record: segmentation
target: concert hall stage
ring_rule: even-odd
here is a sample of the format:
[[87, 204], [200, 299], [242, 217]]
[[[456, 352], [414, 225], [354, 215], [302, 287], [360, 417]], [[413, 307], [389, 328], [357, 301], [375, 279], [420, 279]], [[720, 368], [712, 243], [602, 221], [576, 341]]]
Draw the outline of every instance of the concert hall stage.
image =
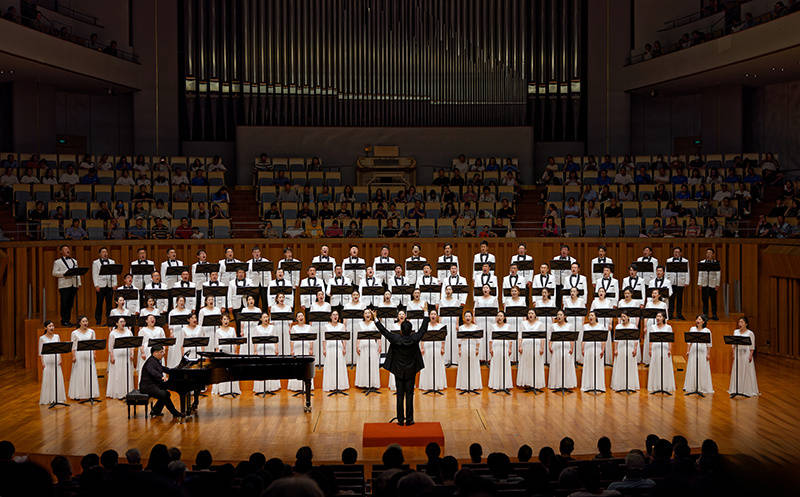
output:
[[[442, 397], [415, 393], [416, 422], [440, 422], [445, 438], [443, 453], [466, 459], [471, 442], [481, 442], [485, 453], [500, 450], [512, 455], [525, 442], [538, 451], [544, 444], [556, 447], [561, 437], [569, 435], [576, 441], [576, 454], [593, 454], [598, 437], [610, 436], [615, 453], [643, 447], [644, 439], [651, 432], [666, 437], [680, 433], [687, 437], [692, 447], [698, 447], [706, 437], [715, 439], [723, 452], [745, 452], [768, 460], [800, 461], [800, 398], [795, 394], [800, 376], [800, 362], [762, 355], [756, 357], [761, 398], [729, 400], [727, 372], [713, 374], [716, 394], [705, 398], [687, 397], [680, 393], [667, 397], [651, 395], [644, 391], [629, 395], [610, 392], [596, 396], [579, 392], [563, 395], [547, 392], [535, 395], [514, 388], [512, 395], [494, 394], [485, 388], [479, 395], [460, 395], [450, 386]], [[6, 366], [1, 369], [0, 393], [5, 403], [0, 415], [0, 439], [12, 440], [20, 452], [80, 455], [112, 448], [122, 453], [132, 446], [146, 451], [157, 442], [180, 446], [186, 458], [192, 458], [199, 449], [210, 449], [217, 460], [238, 460], [257, 450], [292, 462], [297, 448], [308, 443], [319, 461], [338, 461], [343, 447], [354, 446], [362, 458], [379, 461], [382, 448], [362, 448], [363, 423], [384, 423], [394, 416], [395, 397], [384, 387], [379, 395], [364, 396], [358, 389], [350, 388], [348, 396], [330, 397], [315, 389], [312, 413], [304, 413], [302, 400], [283, 389], [275, 397], [253, 397], [251, 383], [242, 383], [243, 395], [236, 399], [210, 397], [201, 399], [199, 415], [182, 424], [172, 423], [168, 414], [154, 420], [145, 419], [140, 409], [138, 418], [127, 420], [124, 402], [106, 399], [93, 407], [70, 401], [70, 406], [53, 409], [38, 405], [39, 387], [34, 371]], [[422, 460], [423, 448], [406, 449], [407, 460]], [[683, 371], [676, 372], [677, 387], [683, 386]], [[450, 368], [447, 376], [452, 380], [456, 369]], [[100, 378], [101, 391], [105, 391], [105, 378]]]

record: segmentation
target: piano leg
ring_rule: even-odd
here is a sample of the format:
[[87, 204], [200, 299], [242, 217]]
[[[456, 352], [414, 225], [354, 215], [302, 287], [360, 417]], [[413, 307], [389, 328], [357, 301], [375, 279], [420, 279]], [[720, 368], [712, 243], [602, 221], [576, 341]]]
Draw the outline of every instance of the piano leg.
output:
[[179, 394], [180, 404], [180, 410], [181, 414], [185, 417], [189, 414], [187, 410], [187, 393], [183, 392]]
[[311, 412], [311, 380], [307, 379], [304, 380], [305, 394], [305, 401], [304, 412]]

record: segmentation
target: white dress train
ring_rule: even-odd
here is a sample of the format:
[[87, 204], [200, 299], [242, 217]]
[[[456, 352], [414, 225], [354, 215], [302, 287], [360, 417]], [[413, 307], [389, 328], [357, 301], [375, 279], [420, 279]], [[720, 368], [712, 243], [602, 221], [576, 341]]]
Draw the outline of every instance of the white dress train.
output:
[[[380, 388], [380, 367], [379, 340], [357, 340], [356, 369], [354, 383], [356, 387], [365, 388]], [[377, 331], [375, 324], [370, 322], [369, 326], [365, 326], [363, 321], [359, 321], [353, 325], [356, 338], [359, 332]]]
[[[614, 340], [617, 344], [617, 355], [614, 360], [610, 387], [617, 392], [625, 389], [639, 391], [638, 357], [640, 354], [638, 341], [630, 340]], [[618, 325], [616, 329], [624, 329]], [[636, 356], [631, 355], [636, 351]]]
[[[482, 340], [474, 339], [459, 339], [458, 344], [461, 350], [458, 359], [458, 368], [456, 382], [456, 388], [460, 390], [479, 390], [483, 389], [480, 363], [479, 358], [475, 351], [476, 348]], [[458, 331], [470, 331], [470, 327], [462, 326]], [[472, 331], [477, 330], [477, 326], [472, 325]]]
[[[349, 383], [346, 360], [344, 353], [346, 349], [347, 340], [325, 340], [323, 341], [326, 353], [323, 359], [323, 391], [341, 390], [345, 390], [349, 389]], [[324, 339], [326, 332], [346, 332], [345, 328], [342, 323], [338, 323], [335, 327], [325, 324], [323, 328], [322, 338]]]
[[[297, 356], [303, 355], [306, 356], [313, 356], [315, 352], [314, 347], [315, 341], [296, 341], [291, 343], [292, 355]], [[289, 379], [287, 386], [288, 390], [299, 392], [300, 391], [304, 391], [304, 383], [302, 380], [294, 379]], [[311, 333], [313, 331], [310, 325], [305, 324], [303, 325], [295, 325], [290, 329], [290, 333]], [[313, 378], [312, 380], [312, 391], [313, 389]]]
[[[545, 363], [545, 356], [544, 352], [540, 353], [545, 344], [545, 339], [523, 339], [521, 340], [522, 346], [522, 351], [518, 365], [517, 374], [517, 385], [521, 387], [527, 387], [540, 389], [546, 386], [544, 365]], [[522, 333], [534, 331], [544, 331], [544, 323], [539, 318], [532, 326], [527, 320], [523, 320], [520, 328]]]
[[[509, 389], [513, 388], [513, 380], [511, 372], [511, 359], [513, 356], [513, 348], [518, 344], [516, 340], [510, 341], [490, 339], [491, 351], [488, 384], [489, 388], [496, 390]], [[514, 331], [507, 322], [501, 326], [493, 325], [491, 328], [492, 335], [495, 331], [501, 332]], [[511, 347], [511, 354], [508, 353]]]
[[[653, 343], [650, 366], [648, 372], [648, 391], [653, 392], [663, 390], [671, 393], [675, 391], [675, 383], [673, 361], [669, 349], [670, 343]], [[672, 332], [671, 326], [665, 324], [663, 327], [653, 326], [651, 331], [656, 332]]]
[[728, 393], [738, 393], [750, 396], [756, 396], [760, 394], [758, 388], [754, 361], [750, 361], [750, 353], [755, 349], [755, 340], [754, 333], [748, 329], [744, 333], [737, 329], [732, 334], [736, 336], [749, 336], [751, 341], [751, 346], [737, 346], [735, 359], [732, 365], [730, 383]]
[[[253, 392], [257, 393], [268, 392], [272, 392], [280, 390], [281, 386], [280, 380], [266, 380], [262, 381], [253, 381]], [[277, 352], [279, 343], [273, 344], [252, 344], [252, 353], [256, 355], [271, 356], [275, 356]], [[251, 332], [251, 337], [270, 336], [278, 336], [272, 324], [265, 327], [259, 323], [258, 325], [254, 326]]]
[[[423, 358], [424, 368], [420, 371], [419, 380], [419, 388], [426, 391], [435, 389], [442, 390], [447, 388], [445, 365], [445, 356], [442, 352], [442, 347], [445, 342], [441, 341], [432, 342], [424, 340], [421, 344], [424, 350]], [[436, 331], [442, 327], [434, 328], [429, 325], [429, 331]]]
[[[690, 392], [698, 391], [704, 394], [714, 394], [709, 358], [709, 354], [712, 343], [703, 344], [693, 343], [688, 355], [683, 391]], [[710, 338], [711, 332], [707, 327], [701, 330], [697, 330], [696, 326], [692, 326], [688, 332], [699, 332], [708, 333]]]
[[[214, 346], [218, 348], [220, 352], [225, 352], [231, 354], [236, 354], [236, 345], [217, 345], [219, 339], [226, 338], [236, 338], [236, 330], [230, 326], [226, 329], [218, 326]], [[240, 386], [238, 381], [229, 381], [213, 385], [212, 390], [212, 395], [220, 395], [232, 393], [241, 394]]]
[[[82, 351], [76, 352], [77, 358], [76, 362], [72, 362], [72, 367], [68, 392], [70, 398], [78, 400], [91, 398], [89, 396], [99, 397], [100, 394], [96, 366], [96, 362], [92, 357], [93, 351]], [[86, 332], [81, 332], [79, 328], [72, 332], [71, 337], [73, 344], [73, 351], [77, 350], [78, 341], [84, 340], [95, 339], [95, 331], [87, 328]]]
[[[577, 387], [577, 380], [575, 366], [574, 355], [569, 353], [570, 346], [570, 342], [551, 342], [553, 350], [550, 362], [548, 380], [548, 388], [553, 389], [558, 389], [563, 388], [570, 389]], [[552, 332], [572, 332], [572, 326], [566, 321], [564, 325], [554, 324]]]
[[55, 354], [41, 355], [42, 345], [46, 343], [59, 342], [61, 338], [56, 333], [49, 340], [45, 334], [39, 337], [39, 353], [43, 360], [42, 380], [39, 404], [49, 404], [55, 401], [62, 402], [66, 402], [67, 399], [65, 391], [64, 380], [61, 364], [62, 363], [61, 354]]
[[107, 369], [107, 375], [106, 396], [110, 398], [123, 399], [134, 386], [133, 379], [133, 374], [134, 368], [130, 359], [131, 349], [114, 349], [114, 342], [119, 338], [132, 336], [130, 329], [126, 327], [123, 332], [119, 332], [114, 328], [109, 334], [109, 347], [113, 352], [114, 364], [109, 359]]
[[[583, 342], [583, 363], [581, 385], [581, 391], [598, 390], [605, 391], [605, 380], [604, 359], [599, 356], [603, 352], [606, 344], [605, 340], [602, 342]], [[587, 323], [584, 327], [584, 331], [609, 331], [600, 322], [596, 326], [592, 326]]]

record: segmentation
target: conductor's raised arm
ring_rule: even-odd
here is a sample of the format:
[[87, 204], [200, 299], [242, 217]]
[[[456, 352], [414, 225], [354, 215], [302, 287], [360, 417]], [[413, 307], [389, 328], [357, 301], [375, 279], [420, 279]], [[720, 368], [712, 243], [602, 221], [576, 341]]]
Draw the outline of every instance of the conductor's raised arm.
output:
[[412, 336], [415, 342], [420, 342], [424, 335], [428, 330], [429, 318], [430, 317], [426, 316], [423, 319], [418, 332], [414, 333]]
[[399, 334], [393, 333], [388, 330], [379, 320], [374, 320], [377, 329], [387, 340], [391, 344], [396, 343], [400, 336]]

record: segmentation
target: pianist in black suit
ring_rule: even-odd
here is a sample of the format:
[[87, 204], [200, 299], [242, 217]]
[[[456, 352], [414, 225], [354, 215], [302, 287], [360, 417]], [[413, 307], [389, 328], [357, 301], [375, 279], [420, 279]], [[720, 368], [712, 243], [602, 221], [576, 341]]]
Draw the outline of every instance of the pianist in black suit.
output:
[[424, 368], [423, 359], [420, 350], [419, 342], [427, 331], [429, 319], [425, 317], [417, 333], [412, 333], [412, 325], [406, 318], [405, 312], [401, 310], [398, 314], [398, 323], [402, 334], [392, 333], [377, 319], [373, 310], [373, 319], [377, 328], [390, 344], [388, 350], [383, 367], [395, 375], [397, 391], [397, 416], [398, 424], [409, 426], [414, 424], [413, 402], [415, 378], [417, 373]]
[[162, 411], [165, 405], [176, 420], [183, 416], [175, 407], [171, 400], [169, 391], [165, 387], [165, 382], [162, 376], [169, 371], [161, 364], [164, 354], [164, 348], [160, 345], [155, 345], [151, 347], [151, 355], [145, 362], [142, 370], [139, 391], [158, 400], [151, 411], [151, 417], [162, 416]]

